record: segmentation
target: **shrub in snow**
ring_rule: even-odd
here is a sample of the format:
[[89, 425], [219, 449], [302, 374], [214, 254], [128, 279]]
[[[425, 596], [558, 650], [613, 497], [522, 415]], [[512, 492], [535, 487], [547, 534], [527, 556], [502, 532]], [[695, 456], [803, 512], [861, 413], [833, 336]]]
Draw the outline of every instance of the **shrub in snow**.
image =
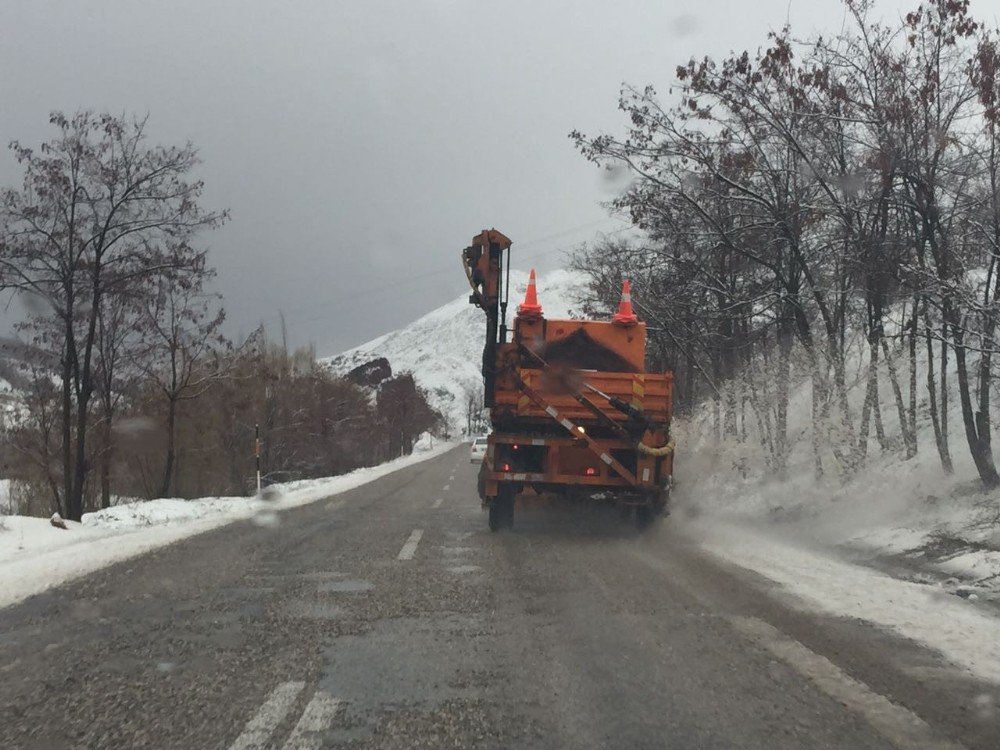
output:
[[283, 494], [280, 485], [269, 485], [262, 488], [258, 497], [262, 500], [271, 502], [280, 500]]

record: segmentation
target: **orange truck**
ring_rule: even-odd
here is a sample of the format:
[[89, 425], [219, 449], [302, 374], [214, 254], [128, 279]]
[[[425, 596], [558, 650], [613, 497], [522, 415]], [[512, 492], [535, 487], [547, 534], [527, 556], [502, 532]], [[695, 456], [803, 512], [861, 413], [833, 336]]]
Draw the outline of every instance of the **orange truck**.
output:
[[484, 404], [489, 410], [492, 429], [479, 477], [479, 494], [489, 513], [489, 527], [494, 531], [513, 526], [515, 502], [520, 493], [558, 493], [579, 501], [612, 502], [634, 517], [637, 527], [645, 527], [666, 510], [673, 476], [674, 443], [670, 434], [673, 387], [673, 373], [648, 373], [645, 369], [646, 326], [633, 313], [627, 280], [618, 312], [608, 321], [547, 319], [537, 297], [533, 270], [524, 302], [518, 306], [510, 330], [507, 325], [511, 240], [495, 229], [483, 230], [461, 254], [472, 293], [469, 300], [486, 314], [486, 339], [483, 352]]

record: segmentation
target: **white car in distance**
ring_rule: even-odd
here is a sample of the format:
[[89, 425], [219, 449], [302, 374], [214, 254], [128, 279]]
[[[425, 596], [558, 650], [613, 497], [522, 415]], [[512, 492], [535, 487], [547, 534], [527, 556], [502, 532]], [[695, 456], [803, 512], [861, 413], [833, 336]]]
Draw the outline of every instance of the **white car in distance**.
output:
[[470, 453], [470, 463], [481, 462], [485, 456], [487, 448], [487, 437], [483, 436], [474, 438], [472, 443]]

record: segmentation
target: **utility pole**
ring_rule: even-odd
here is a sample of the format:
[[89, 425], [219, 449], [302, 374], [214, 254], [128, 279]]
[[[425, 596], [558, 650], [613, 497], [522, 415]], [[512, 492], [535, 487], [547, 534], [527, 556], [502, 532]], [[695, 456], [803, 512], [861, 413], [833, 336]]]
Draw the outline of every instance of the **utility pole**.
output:
[[261, 470], [260, 466], [261, 444], [259, 432], [259, 424], [255, 424], [255, 451], [256, 473], [256, 483], [257, 495], [259, 496], [261, 492]]

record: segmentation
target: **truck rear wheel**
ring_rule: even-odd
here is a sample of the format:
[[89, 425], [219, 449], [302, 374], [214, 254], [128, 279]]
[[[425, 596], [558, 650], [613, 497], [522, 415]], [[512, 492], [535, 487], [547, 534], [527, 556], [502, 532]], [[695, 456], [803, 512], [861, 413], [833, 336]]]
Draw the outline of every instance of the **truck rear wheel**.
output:
[[516, 490], [509, 485], [501, 484], [498, 495], [489, 503], [489, 527], [492, 532], [496, 532], [503, 528], [512, 528], [513, 524]]
[[506, 498], [504, 506], [505, 517], [504, 522], [505, 527], [512, 530], [514, 523], [514, 513], [516, 492], [510, 491]]
[[640, 531], [650, 527], [658, 514], [657, 509], [652, 505], [639, 505], [635, 507], [635, 527]]
[[491, 501], [488, 506], [489, 520], [489, 527], [491, 532], [498, 532], [502, 526], [501, 498], [498, 496]]

